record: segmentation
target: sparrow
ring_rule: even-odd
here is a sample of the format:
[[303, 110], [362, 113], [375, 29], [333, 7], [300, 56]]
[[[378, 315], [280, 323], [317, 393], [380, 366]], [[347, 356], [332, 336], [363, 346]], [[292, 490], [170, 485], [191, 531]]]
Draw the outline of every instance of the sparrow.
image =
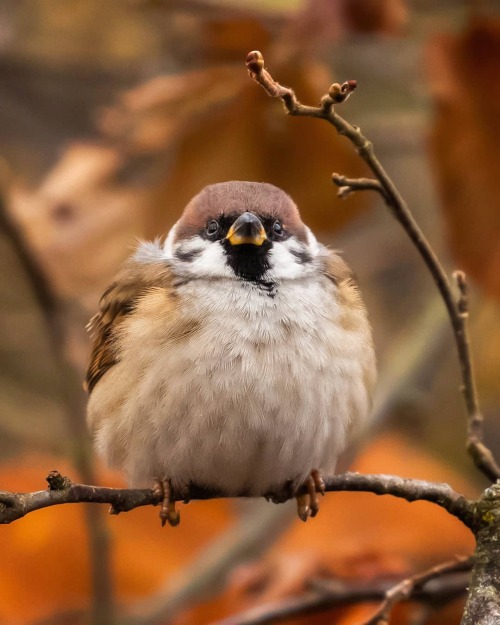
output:
[[86, 384], [89, 395], [87, 419], [98, 449], [110, 466], [123, 470], [131, 486], [142, 487], [154, 484], [163, 501], [160, 514], [163, 524], [176, 525], [179, 521], [174, 494], [189, 496], [190, 488], [204, 488], [228, 496], [263, 496], [277, 503], [296, 495], [299, 518], [305, 520], [319, 511], [318, 493], [325, 493], [321, 474], [332, 475], [340, 454], [369, 416], [376, 367], [370, 327], [365, 308], [351, 272], [339, 255], [318, 242], [309, 228], [303, 224], [297, 206], [284, 191], [268, 183], [233, 181], [206, 186], [188, 205], [164, 241], [142, 243], [100, 299], [100, 310], [88, 324], [94, 340]]

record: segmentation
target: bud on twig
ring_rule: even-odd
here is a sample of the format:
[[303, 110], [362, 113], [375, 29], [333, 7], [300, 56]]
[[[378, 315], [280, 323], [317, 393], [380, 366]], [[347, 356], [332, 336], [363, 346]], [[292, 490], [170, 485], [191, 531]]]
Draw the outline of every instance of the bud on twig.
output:
[[49, 484], [48, 488], [52, 491], [57, 490], [64, 490], [70, 487], [72, 484], [71, 480], [67, 477], [60, 474], [58, 470], [53, 470], [47, 475], [46, 480]]
[[350, 80], [345, 82], [341, 85], [338, 83], [334, 83], [330, 86], [329, 91], [329, 95], [335, 103], [341, 103], [348, 99], [348, 98], [357, 86], [357, 80]]
[[246, 64], [247, 68], [251, 75], [259, 75], [264, 67], [264, 59], [262, 53], [259, 51], [251, 51], [247, 56], [246, 60]]

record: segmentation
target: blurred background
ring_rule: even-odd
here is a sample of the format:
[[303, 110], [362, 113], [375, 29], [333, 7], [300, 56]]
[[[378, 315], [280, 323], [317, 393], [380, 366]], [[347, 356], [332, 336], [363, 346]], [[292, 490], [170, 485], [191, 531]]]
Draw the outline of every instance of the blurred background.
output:
[[[120, 486], [124, 483], [92, 457], [85, 426], [85, 396], [81, 385], [91, 344], [83, 328], [96, 309], [99, 296], [137, 240], [165, 235], [189, 199], [208, 183], [234, 179], [265, 181], [283, 187], [298, 203], [304, 218], [323, 242], [341, 250], [357, 274], [373, 326], [380, 369], [372, 432], [351, 456], [355, 470], [445, 481], [467, 494], [476, 495], [484, 485], [465, 453], [465, 411], [459, 391], [459, 370], [450, 328], [430, 277], [406, 237], [377, 197], [366, 192], [339, 201], [329, 176], [334, 171], [353, 177], [368, 173], [349, 143], [324, 122], [291, 118], [248, 77], [243, 63], [248, 51], [260, 48], [275, 79], [294, 88], [302, 102], [316, 105], [333, 81], [358, 80], [358, 90], [338, 111], [362, 127], [449, 271], [459, 267], [468, 273], [471, 285], [471, 336], [488, 442], [500, 456], [500, 13], [500, 0], [34, 0], [0, 1], [0, 266], [0, 489], [19, 491], [44, 489], [44, 476], [55, 467], [75, 481]], [[303, 593], [315, 577], [357, 580], [395, 579], [474, 549], [471, 535], [440, 508], [360, 494], [338, 493], [325, 496], [319, 518], [302, 525], [291, 507], [244, 501], [194, 502], [183, 508], [181, 526], [161, 530], [156, 509], [140, 509], [112, 518], [102, 506], [64, 506], [40, 511], [1, 529], [0, 622], [8, 625], [210, 624], [256, 606]], [[418, 606], [397, 610], [393, 623], [458, 623], [461, 607], [458, 601], [435, 612]], [[297, 619], [293, 623], [361, 623], [374, 607], [362, 605]]]

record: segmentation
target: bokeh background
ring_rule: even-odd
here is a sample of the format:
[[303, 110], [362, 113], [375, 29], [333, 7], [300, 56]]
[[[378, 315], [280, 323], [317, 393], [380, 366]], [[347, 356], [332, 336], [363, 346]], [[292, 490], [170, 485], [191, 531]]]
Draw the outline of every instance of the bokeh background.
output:
[[[301, 101], [316, 104], [334, 80], [357, 79], [359, 88], [339, 112], [362, 127], [448, 269], [463, 268], [471, 279], [471, 337], [488, 443], [500, 454], [500, 1], [443, 0], [2, 0], [0, 7], [0, 266], [0, 489], [19, 491], [44, 489], [44, 476], [54, 467], [77, 481], [119, 486], [124, 483], [92, 457], [85, 430], [85, 396], [81, 384], [90, 347], [84, 328], [108, 282], [139, 239], [164, 236], [187, 201], [207, 183], [233, 179], [267, 181], [282, 187], [297, 200], [303, 216], [322, 241], [342, 251], [358, 277], [370, 313], [380, 367], [373, 429], [353, 454], [355, 469], [446, 481], [471, 496], [484, 486], [464, 451], [465, 412], [459, 390], [459, 371], [450, 329], [433, 283], [417, 255], [378, 197], [363, 193], [339, 201], [329, 177], [334, 170], [352, 177], [367, 173], [349, 143], [321, 121], [286, 117], [282, 107], [249, 79], [243, 64], [248, 50], [261, 49], [275, 78], [294, 87]], [[1, 529], [0, 622], [5, 624], [186, 625], [212, 623], [262, 604], [301, 594], [317, 576], [366, 581], [399, 577], [474, 549], [469, 533], [439, 508], [359, 494], [329, 494], [317, 519], [302, 525], [290, 506], [241, 501], [194, 502], [183, 508], [181, 526], [162, 530], [155, 509], [142, 509], [111, 518], [103, 507], [77, 505], [45, 509]], [[414, 606], [396, 611], [394, 623], [458, 623], [460, 602], [433, 613]], [[374, 607], [363, 605], [292, 621], [296, 623], [361, 623]]]

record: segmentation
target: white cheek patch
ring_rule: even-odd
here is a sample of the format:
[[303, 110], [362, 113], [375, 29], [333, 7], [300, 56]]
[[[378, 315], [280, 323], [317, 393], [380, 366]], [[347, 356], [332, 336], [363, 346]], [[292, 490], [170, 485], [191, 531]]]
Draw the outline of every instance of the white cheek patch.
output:
[[[193, 238], [173, 245], [171, 261], [177, 273], [184, 275], [193, 275], [198, 278], [202, 277], [207, 278], [217, 278], [234, 277], [234, 274], [228, 264], [222, 247], [219, 242], [212, 242], [206, 241], [197, 236]], [[188, 258], [191, 252], [193, 253], [192, 258]], [[187, 258], [183, 261], [183, 255]]]
[[175, 242], [176, 232], [178, 221], [171, 229], [165, 241], [163, 248], [163, 257], [169, 260], [178, 275], [187, 275], [199, 277], [215, 277], [219, 278], [224, 277], [234, 277], [234, 275], [228, 266], [226, 260], [223, 250], [220, 243], [207, 241], [198, 236], [195, 236], [185, 240]]
[[206, 243], [206, 249], [196, 259], [191, 265], [192, 269], [200, 275], [211, 277], [234, 277], [234, 273], [228, 265], [226, 257], [220, 242]]
[[[266, 274], [267, 279], [271, 280], [292, 279], [299, 279], [309, 275], [315, 270], [315, 265], [312, 261], [312, 257], [309, 247], [300, 243], [295, 239], [291, 238], [283, 242], [275, 243], [269, 254], [270, 268]], [[299, 257], [302, 254], [311, 256], [311, 262], [302, 262]]]

